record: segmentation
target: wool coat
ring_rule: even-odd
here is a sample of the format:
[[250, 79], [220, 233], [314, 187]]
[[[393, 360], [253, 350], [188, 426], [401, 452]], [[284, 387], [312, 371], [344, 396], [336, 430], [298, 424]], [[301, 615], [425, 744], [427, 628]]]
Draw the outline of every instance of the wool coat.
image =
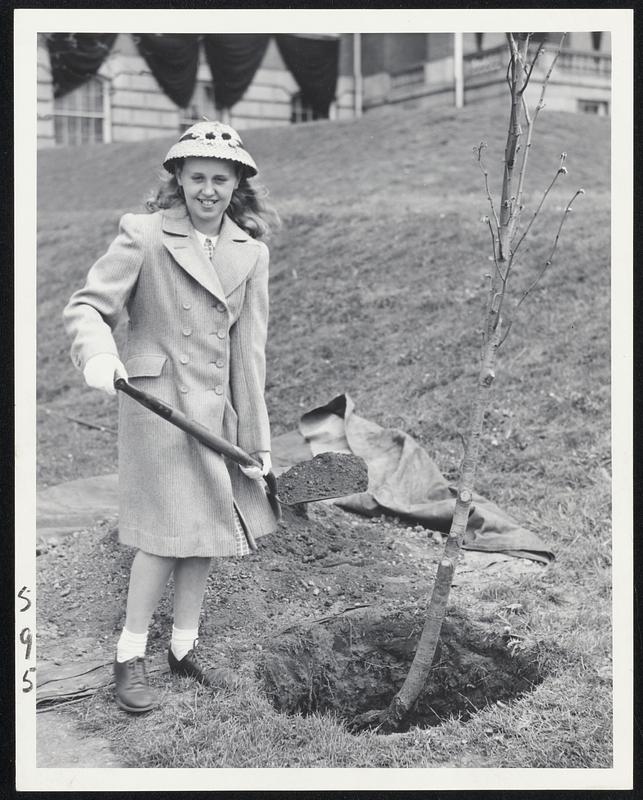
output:
[[[74, 294], [63, 312], [64, 325], [72, 337], [71, 358], [80, 371], [95, 354], [110, 353], [121, 357], [131, 384], [160, 398], [250, 453], [270, 450], [270, 428], [264, 396], [266, 339], [268, 318], [268, 249], [264, 243], [254, 240], [225, 214], [211, 263], [197, 238], [184, 205], [150, 214], [124, 214], [118, 234], [106, 253], [91, 267], [84, 287]], [[119, 392], [119, 540], [153, 554], [173, 557], [241, 555], [234, 511], [255, 539], [273, 531], [277, 525], [262, 483], [246, 477], [236, 465], [221, 456]], [[125, 308], [128, 318], [126, 350], [119, 356], [112, 332]]]

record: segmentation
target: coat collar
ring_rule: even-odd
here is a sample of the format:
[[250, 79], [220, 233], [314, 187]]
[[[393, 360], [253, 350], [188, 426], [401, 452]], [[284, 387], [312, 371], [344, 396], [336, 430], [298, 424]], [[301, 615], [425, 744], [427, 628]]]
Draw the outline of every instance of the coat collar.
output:
[[208, 259], [196, 236], [188, 214], [183, 205], [165, 210], [162, 216], [163, 243], [177, 263], [189, 274], [222, 302], [244, 281], [255, 263], [257, 254], [255, 248], [251, 246], [252, 240], [227, 214], [224, 216], [218, 240], [216, 244], [212, 264]]

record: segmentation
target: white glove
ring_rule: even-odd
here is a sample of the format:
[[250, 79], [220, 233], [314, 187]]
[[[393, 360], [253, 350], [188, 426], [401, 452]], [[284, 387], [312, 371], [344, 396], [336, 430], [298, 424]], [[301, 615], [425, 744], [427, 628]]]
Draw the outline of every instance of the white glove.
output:
[[114, 380], [117, 377], [127, 379], [127, 373], [124, 366], [117, 356], [109, 353], [102, 353], [92, 356], [86, 363], [83, 372], [84, 379], [89, 387], [104, 391], [111, 395], [115, 395]]
[[254, 480], [259, 480], [269, 472], [272, 468], [270, 452], [266, 451], [259, 451], [259, 452], [252, 454], [262, 462], [262, 467], [251, 466], [247, 467], [241, 466], [239, 467], [246, 476]]
[[266, 451], [260, 451], [258, 454], [261, 461], [263, 465], [262, 472], [262, 476], [266, 475], [272, 470], [271, 456], [270, 452]]

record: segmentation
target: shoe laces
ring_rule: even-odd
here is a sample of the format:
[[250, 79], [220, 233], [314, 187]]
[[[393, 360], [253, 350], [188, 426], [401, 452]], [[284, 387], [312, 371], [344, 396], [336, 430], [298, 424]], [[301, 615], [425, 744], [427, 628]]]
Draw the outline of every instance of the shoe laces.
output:
[[130, 659], [127, 663], [131, 685], [136, 685], [147, 686], [147, 681], [146, 668], [144, 659], [140, 658]]
[[204, 667], [202, 663], [197, 652], [197, 644], [196, 640], [194, 644], [188, 654], [188, 655], [194, 664], [200, 668]]

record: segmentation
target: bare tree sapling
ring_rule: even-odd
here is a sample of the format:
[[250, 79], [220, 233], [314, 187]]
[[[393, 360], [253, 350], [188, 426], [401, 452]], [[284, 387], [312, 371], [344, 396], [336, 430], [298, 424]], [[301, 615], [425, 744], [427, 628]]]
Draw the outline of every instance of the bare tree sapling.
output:
[[565, 38], [563, 33], [542, 81], [539, 99], [532, 114], [525, 93], [545, 51], [542, 42], [533, 53], [530, 49], [531, 34], [507, 33], [509, 56], [506, 76], [511, 102], [504, 156], [504, 170], [500, 205], [497, 209], [489, 187], [488, 172], [484, 159], [485, 142], [474, 148], [475, 158], [482, 172], [491, 215], [483, 219], [490, 231], [493, 271], [488, 275], [489, 287], [483, 326], [479, 370], [457, 491], [454, 514], [442, 557], [439, 563], [423, 628], [413, 661], [403, 684], [386, 709], [368, 711], [355, 717], [351, 724], [354, 729], [370, 727], [386, 732], [398, 731], [424, 688], [434, 660], [456, 566], [465, 534], [472, 501], [484, 416], [489, 406], [498, 349], [504, 343], [518, 309], [552, 264], [563, 226], [581, 189], [575, 192], [565, 207], [548, 255], [536, 269], [532, 281], [516, 296], [511, 313], [507, 313], [505, 307], [511, 299], [508, 294], [512, 269], [517, 255], [556, 181], [568, 171], [564, 165], [566, 154], [561, 153], [559, 166], [522, 232], [520, 228], [526, 175], [535, 124], [544, 103], [545, 92]]

